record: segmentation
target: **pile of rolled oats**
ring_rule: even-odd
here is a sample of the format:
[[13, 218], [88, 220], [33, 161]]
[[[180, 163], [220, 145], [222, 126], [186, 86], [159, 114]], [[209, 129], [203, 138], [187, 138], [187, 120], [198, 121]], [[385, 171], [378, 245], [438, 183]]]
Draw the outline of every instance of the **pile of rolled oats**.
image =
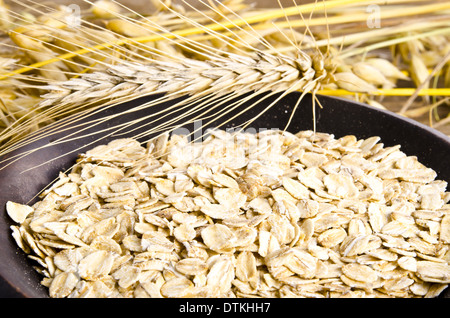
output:
[[450, 193], [446, 191], [447, 182], [436, 180], [436, 173], [396, 147], [384, 147], [377, 136], [359, 141], [354, 135], [336, 139], [330, 134], [303, 131], [296, 134], [271, 130], [256, 133], [213, 130], [202, 142], [190, 143], [184, 135], [162, 136], [144, 146], [132, 139], [118, 139], [82, 154], [69, 174], [61, 173], [58, 181], [42, 194], [40, 201], [32, 206], [8, 202], [6, 211], [20, 225], [12, 226], [15, 241], [36, 263], [36, 269], [45, 276], [41, 283], [48, 287], [51, 297], [436, 297], [450, 284]]

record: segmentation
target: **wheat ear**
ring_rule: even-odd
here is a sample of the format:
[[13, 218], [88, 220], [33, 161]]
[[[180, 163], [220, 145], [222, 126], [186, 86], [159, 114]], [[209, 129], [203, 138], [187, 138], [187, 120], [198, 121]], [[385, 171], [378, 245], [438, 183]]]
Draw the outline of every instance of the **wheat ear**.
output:
[[186, 58], [176, 62], [155, 61], [146, 65], [129, 62], [118, 65], [113, 65], [104, 72], [96, 72], [83, 75], [79, 78], [53, 84], [46, 87], [50, 92], [44, 95], [40, 106], [49, 106], [62, 103], [66, 105], [86, 103], [94, 99], [97, 101], [110, 100], [127, 96], [131, 98], [144, 95], [165, 93], [174, 98], [186, 95], [201, 96], [214, 91], [217, 96], [235, 91], [248, 92], [254, 90], [261, 92], [269, 91], [300, 90], [314, 91], [320, 88], [321, 81], [326, 77], [326, 71], [322, 69], [314, 69], [312, 59], [305, 53], [296, 58], [288, 56], [276, 56], [258, 52], [253, 57], [231, 54], [220, 59], [201, 61]]

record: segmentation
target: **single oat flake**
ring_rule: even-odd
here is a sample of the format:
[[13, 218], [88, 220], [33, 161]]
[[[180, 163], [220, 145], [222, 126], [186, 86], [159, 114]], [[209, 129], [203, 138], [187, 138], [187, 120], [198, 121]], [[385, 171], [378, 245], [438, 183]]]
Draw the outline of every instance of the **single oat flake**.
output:
[[31, 206], [12, 202], [6, 204], [7, 213], [16, 224], [11, 227], [13, 238], [34, 263], [51, 298], [105, 297], [180, 297], [305, 297], [328, 298], [351, 297], [436, 297], [450, 284], [450, 193], [446, 191], [447, 183], [436, 179], [436, 173], [400, 150], [400, 146], [384, 147], [378, 136], [359, 141], [354, 135], [337, 138], [330, 134], [302, 130], [296, 134], [272, 130], [254, 133], [213, 130], [204, 141], [191, 143], [186, 136], [164, 134], [143, 146], [134, 139], [117, 139], [81, 154], [73, 168], [67, 173], [60, 173], [58, 181], [42, 193], [38, 202]]

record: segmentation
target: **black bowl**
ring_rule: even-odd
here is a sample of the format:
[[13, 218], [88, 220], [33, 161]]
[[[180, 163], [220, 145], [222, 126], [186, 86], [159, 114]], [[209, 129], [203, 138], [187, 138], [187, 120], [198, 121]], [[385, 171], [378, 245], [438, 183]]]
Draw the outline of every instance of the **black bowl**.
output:
[[[144, 117], [150, 114], [149, 109], [137, 109], [93, 127], [89, 127], [89, 119], [98, 118], [134, 108], [160, 96], [147, 96], [102, 110], [84, 119], [72, 121], [63, 132], [36, 140], [0, 159], [6, 167], [0, 170], [0, 297], [48, 297], [47, 289], [40, 285], [41, 278], [32, 267], [33, 263], [16, 245], [11, 236], [10, 226], [12, 222], [6, 214], [5, 205], [8, 200], [31, 204], [36, 201], [35, 194], [57, 177], [59, 172], [68, 169], [75, 161], [78, 153], [83, 152], [97, 145], [106, 143], [114, 138], [132, 136], [139, 132], [144, 132], [151, 126], [141, 127], [134, 125], [123, 129], [120, 135], [112, 135], [110, 130], [114, 125], [126, 122], [132, 119], [144, 118], [143, 123], [150, 121]], [[450, 182], [450, 167], [448, 163], [450, 152], [450, 139], [442, 133], [409, 119], [359, 103], [349, 101], [344, 99], [318, 96], [323, 108], [315, 107], [316, 123], [316, 131], [334, 134], [337, 138], [350, 134], [354, 135], [358, 138], [366, 138], [379, 135], [384, 146], [401, 145], [401, 150], [408, 155], [415, 155], [424, 164], [438, 172], [438, 179]], [[255, 128], [284, 128], [293, 108], [299, 97], [299, 93], [291, 93], [277, 101], [276, 105], [257, 117], [260, 112], [277, 99], [280, 95], [264, 95], [265, 99], [260, 96], [244, 103], [240, 106], [241, 110], [255, 101], [260, 101], [253, 107], [221, 129], [239, 126], [247, 120], [255, 118], [251, 126]], [[306, 95], [297, 110], [288, 130], [294, 132], [313, 129], [313, 107], [311, 95]], [[202, 131], [210, 127], [217, 127], [226, 118], [230, 118], [239, 112], [234, 110], [221, 119], [203, 120]], [[16, 155], [43, 145], [48, 146], [17, 161], [7, 161]], [[181, 98], [175, 101], [161, 103], [151, 108], [153, 114], [175, 103], [184, 100]], [[69, 142], [52, 145], [54, 141], [72, 134], [84, 137]], [[211, 108], [218, 107], [224, 110], [229, 101], [225, 105], [218, 102], [209, 104]], [[192, 132], [200, 125], [197, 123], [184, 126]], [[170, 117], [186, 113], [186, 109], [181, 109]], [[438, 297], [450, 297], [450, 292], [446, 290]], [[159, 118], [159, 123], [164, 122], [168, 118]], [[243, 101], [242, 97], [233, 101]], [[187, 108], [194, 109], [192, 104]], [[141, 141], [148, 138], [143, 136]]]

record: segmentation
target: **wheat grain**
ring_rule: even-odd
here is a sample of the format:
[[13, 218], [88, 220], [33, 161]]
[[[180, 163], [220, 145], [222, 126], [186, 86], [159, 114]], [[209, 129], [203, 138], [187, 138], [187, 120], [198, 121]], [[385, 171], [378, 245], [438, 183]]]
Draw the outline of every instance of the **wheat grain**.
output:
[[97, 18], [106, 19], [115, 18], [117, 13], [118, 15], [121, 11], [121, 7], [117, 4], [113, 2], [105, 0], [98, 0], [100, 1], [95, 1], [92, 5], [91, 11]]
[[[213, 1], [203, 2], [203, 8], [187, 10], [168, 2], [155, 1], [159, 10], [153, 15], [145, 15], [127, 8], [116, 1], [109, 1], [113, 5], [102, 7], [102, 2], [83, 1], [90, 5], [95, 18], [103, 15], [106, 21], [105, 28], [92, 23], [89, 16], [84, 16], [80, 28], [68, 28], [61, 11], [33, 1], [13, 0], [37, 15], [31, 19], [26, 16], [30, 13], [7, 12], [16, 19], [12, 24], [18, 28], [12, 34], [30, 46], [22, 45], [23, 50], [30, 59], [20, 61], [25, 68], [18, 68], [0, 77], [4, 79], [14, 73], [17, 80], [24, 69], [40, 71], [41, 77], [34, 72], [18, 81], [20, 89], [26, 88], [23, 82], [31, 78], [40, 84], [40, 91], [50, 90], [49, 94], [34, 96], [32, 100], [41, 102], [9, 130], [10, 134], [0, 136], [10, 138], [14, 132], [21, 135], [48, 122], [89, 107], [129, 100], [139, 95], [164, 92], [167, 98], [174, 98], [183, 92], [199, 99], [209, 93], [220, 95], [232, 91], [239, 92], [292, 89], [346, 96], [379, 105], [373, 98], [385, 94], [409, 94], [410, 90], [391, 89], [398, 79], [407, 80], [399, 69], [401, 64], [395, 65], [380, 57], [366, 59], [366, 55], [376, 48], [406, 44], [414, 40], [431, 47], [428, 64], [432, 67], [436, 56], [445, 52], [445, 12], [426, 16], [417, 23], [411, 22], [409, 26], [418, 33], [411, 36], [395, 36], [395, 32], [408, 32], [407, 28], [399, 24], [398, 16], [431, 12], [437, 8], [444, 8], [445, 4], [410, 6], [403, 13], [394, 0], [382, 18], [392, 27], [368, 31], [364, 28], [348, 37], [348, 28], [328, 28], [333, 24], [343, 24], [342, 19], [350, 17], [356, 22], [364, 20], [367, 16], [346, 14], [344, 9], [363, 10], [365, 5], [354, 1], [334, 1], [312, 5], [297, 5], [277, 10], [256, 10], [238, 0], [219, 3]], [[376, 67], [386, 79], [366, 77], [367, 71], [359, 72], [350, 66], [354, 61]], [[76, 77], [73, 81], [52, 82], [46, 87], [42, 83], [58, 76], [67, 78]], [[261, 64], [266, 65], [268, 58], [278, 72], [258, 71]], [[146, 81], [147, 73], [164, 71], [165, 77]], [[304, 73], [291, 64], [300, 62], [312, 63]], [[445, 94], [444, 90], [430, 89], [421, 90], [419, 95], [434, 94]], [[180, 65], [167, 71], [164, 65], [168, 62]], [[347, 50], [336, 50], [334, 46], [342, 43], [348, 46]], [[237, 62], [228, 53], [232, 53], [245, 57]], [[327, 16], [315, 18], [312, 13], [317, 14], [325, 11]], [[213, 79], [201, 73], [215, 72]], [[233, 72], [232, 67], [242, 68], [242, 73]], [[299, 15], [301, 19], [288, 19], [294, 15]], [[95, 14], [95, 4], [102, 10]], [[305, 27], [304, 32], [298, 32], [297, 27]], [[416, 1], [399, 1], [410, 5]], [[322, 32], [327, 39], [318, 40]], [[19, 28], [24, 25], [30, 27], [24, 31]], [[202, 60], [203, 66], [197, 65], [196, 60]], [[318, 50], [326, 46], [326, 54]], [[178, 77], [177, 70], [185, 73]], [[253, 82], [263, 80], [259, 86]], [[311, 13], [308, 18], [302, 16], [306, 13]], [[375, 45], [363, 46], [373, 41]], [[281, 80], [280, 76], [292, 75]]]
[[[47, 87], [51, 92], [45, 95], [42, 105], [84, 103], [92, 98], [99, 100], [106, 98], [114, 98], [128, 95], [139, 96], [148, 94], [169, 93], [174, 97], [190, 94], [202, 95], [214, 88], [218, 95], [229, 93], [233, 91], [252, 90], [264, 91], [271, 90], [278, 91], [289, 90], [293, 87], [299, 90], [307, 88], [311, 91], [317, 90], [320, 86], [320, 80], [326, 77], [326, 73], [320, 78], [315, 77], [318, 72], [312, 67], [312, 59], [305, 54], [296, 59], [285, 56], [275, 56], [259, 53], [252, 58], [233, 55], [229, 55], [228, 59], [203, 61], [199, 61], [185, 58], [176, 63], [172, 63], [157, 61], [148, 65], [129, 63], [111, 66], [106, 72], [95, 72], [91, 74], [86, 74], [77, 79], [54, 84]], [[314, 82], [318, 83], [310, 86], [306, 85]]]

